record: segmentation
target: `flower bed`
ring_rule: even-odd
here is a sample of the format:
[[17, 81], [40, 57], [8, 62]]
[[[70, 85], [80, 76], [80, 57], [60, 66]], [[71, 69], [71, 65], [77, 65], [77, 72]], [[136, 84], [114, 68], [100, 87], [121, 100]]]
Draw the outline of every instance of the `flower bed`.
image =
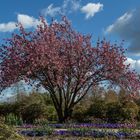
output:
[[65, 136], [63, 137], [68, 136], [84, 137], [88, 137], [101, 138], [106, 137], [123, 138], [140, 138], [140, 131], [137, 129], [135, 124], [46, 124], [42, 125], [25, 125], [18, 130], [18, 133], [25, 136], [31, 136], [29, 137], [38, 136]]
[[136, 124], [129, 123], [128, 125], [128, 123], [120, 124], [122, 123], [118, 124], [117, 123], [115, 124], [108, 123], [104, 124], [94, 124], [90, 123], [92, 124], [88, 123], [85, 123], [81, 124], [49, 124], [49, 126], [56, 128], [88, 128], [86, 127], [91, 128], [114, 128], [112, 129], [119, 128], [136, 128]]
[[[54, 131], [52, 134], [53, 135], [56, 136], [75, 136], [82, 137], [80, 136], [85, 137], [92, 137], [97, 138], [110, 137], [121, 138], [125, 138], [140, 137], [140, 133], [133, 132], [131, 133], [118, 131], [118, 132], [113, 131], [111, 132], [112, 131], [109, 132], [101, 130], [90, 130], [86, 131], [76, 130], [61, 130], [57, 131]], [[38, 131], [28, 130], [24, 130], [19, 133], [26, 136], [32, 136], [30, 137], [37, 136], [42, 136], [51, 135], [50, 133], [49, 133], [46, 131]]]

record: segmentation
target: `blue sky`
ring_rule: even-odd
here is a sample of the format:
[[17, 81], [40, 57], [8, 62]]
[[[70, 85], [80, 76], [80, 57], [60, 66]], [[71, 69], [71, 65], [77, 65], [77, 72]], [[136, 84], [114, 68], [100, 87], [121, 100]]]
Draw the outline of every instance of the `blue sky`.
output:
[[59, 20], [60, 15], [66, 15], [72, 23], [72, 25], [76, 30], [85, 34], [92, 34], [92, 40], [93, 44], [97, 42], [98, 37], [102, 39], [104, 37], [112, 42], [116, 41], [120, 44], [121, 40], [125, 40], [124, 47], [128, 49], [126, 54], [128, 58], [127, 63], [131, 63], [131, 67], [135, 69], [139, 74], [140, 72], [140, 17], [140, 0], [39, 0], [9, 0], [1, 0], [0, 9], [0, 43], [3, 43], [2, 39], [10, 36], [12, 32], [17, 31], [15, 26], [16, 22], [21, 22], [25, 28], [30, 29], [35, 28], [37, 24], [40, 24], [38, 19], [39, 15], [43, 15], [46, 19], [49, 24], [51, 17], [55, 19]]
[[[23, 22], [27, 22], [25, 21], [24, 20], [24, 16], [28, 16], [35, 19], [38, 19], [39, 15], [44, 15], [49, 23], [50, 17], [54, 17], [56, 20], [60, 14], [58, 13], [63, 14], [67, 16], [71, 21], [74, 28], [78, 31], [84, 33], [89, 33], [93, 35], [92, 41], [95, 43], [98, 37], [102, 38], [104, 37], [113, 42], [117, 40], [119, 41], [127, 38], [123, 37], [119, 38], [116, 33], [106, 33], [106, 30], [108, 26], [114, 23], [117, 19], [125, 14], [125, 13], [140, 9], [140, 1], [138, 0], [124, 0], [122, 3], [122, 0], [111, 0], [113, 1], [107, 0], [42, 0], [40, 1], [36, 0], [36, 1], [32, 0], [28, 1], [26, 0], [22, 1], [16, 0], [12, 0], [12, 2], [9, 0], [1, 0], [0, 9], [0, 40], [2, 40], [2, 38], [6, 38], [10, 33], [8, 30], [7, 26], [5, 27], [7, 30], [1, 29], [2, 24], [5, 25], [11, 22], [15, 22], [13, 24], [18, 21]], [[132, 58], [139, 59], [138, 53], [137, 55], [129, 54], [134, 56]], [[29, 27], [26, 28], [34, 27], [34, 25], [32, 26], [27, 25], [28, 23], [24, 23]], [[18, 16], [23, 19], [22, 20], [18, 20]], [[30, 23], [29, 24], [34, 24], [32, 23], [28, 22]], [[11, 32], [13, 31], [12, 29]], [[126, 44], [127, 46], [127, 41]]]
[[[67, 12], [63, 13], [66, 14], [72, 22], [73, 26], [79, 31], [83, 32], [84, 33], [91, 33], [95, 36], [99, 36], [102, 37], [103, 35], [102, 33], [105, 28], [109, 25], [113, 23], [116, 19], [124, 14], [124, 13], [140, 7], [137, 7], [140, 5], [140, 1], [138, 0], [124, 0], [124, 2], [121, 1], [123, 0], [112, 0], [114, 1], [106, 0], [79, 0], [40, 0], [42, 1], [36, 0], [37, 1], [32, 0], [28, 1], [26, 0], [22, 1], [16, 0], [12, 0], [12, 2], [9, 0], [1, 0], [0, 9], [0, 23], [7, 23], [11, 21], [17, 21], [17, 15], [19, 14], [23, 14], [35, 17], [36, 19], [41, 14], [43, 14], [43, 9], [48, 9], [46, 8], [53, 4], [52, 8], [58, 8], [59, 6], [61, 9], [66, 1], [69, 1], [65, 10]], [[98, 11], [100, 12], [95, 13], [95, 15], [91, 17], [87, 20], [85, 18], [85, 14], [81, 11], [82, 7], [90, 3], [96, 4], [98, 3], [103, 4], [103, 9]], [[70, 1], [72, 1], [78, 4], [80, 8], [71, 9], [73, 5], [72, 5]], [[47, 20], [50, 16], [49, 14], [46, 16]], [[56, 18], [56, 14], [54, 17]]]

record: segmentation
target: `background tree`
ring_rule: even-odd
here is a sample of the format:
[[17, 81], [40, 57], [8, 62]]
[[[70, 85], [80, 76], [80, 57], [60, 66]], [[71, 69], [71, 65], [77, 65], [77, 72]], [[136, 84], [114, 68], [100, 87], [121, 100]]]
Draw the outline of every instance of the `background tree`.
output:
[[121, 110], [122, 108], [122, 115], [123, 121], [136, 122], [136, 117], [138, 116], [139, 108], [137, 104], [133, 101], [125, 101], [122, 105]]
[[24, 80], [31, 83], [33, 81], [37, 82], [38, 84], [43, 86], [49, 93], [55, 107], [60, 122], [64, 122], [71, 115], [73, 108], [88, 92], [91, 87], [97, 85], [102, 81], [109, 80], [113, 84], [117, 84], [121, 86], [134, 92], [140, 87], [139, 81], [136, 74], [129, 70], [129, 65], [125, 65], [126, 58], [124, 54], [124, 49], [120, 46], [112, 45], [104, 40], [100, 42], [98, 41], [96, 46], [94, 48], [91, 44], [91, 36], [87, 35], [83, 35], [79, 33], [72, 29], [71, 25], [68, 20], [64, 17], [61, 22], [53, 22], [48, 25], [42, 17], [41, 19], [41, 23], [34, 32], [29, 32], [25, 31], [23, 27], [19, 23], [20, 33], [18, 34], [14, 33], [12, 37], [7, 40], [7, 44], [3, 45], [0, 50], [1, 53], [0, 58], [1, 62], [0, 63], [0, 88], [3, 89], [10, 86], [14, 83]]
[[20, 116], [21, 116], [24, 122], [28, 123], [32, 123], [37, 119], [38, 119], [43, 116], [45, 116], [47, 118], [46, 114], [47, 110], [47, 105], [48, 105], [50, 104], [46, 104], [43, 96], [41, 93], [31, 92], [33, 93], [28, 94], [30, 95], [25, 95], [18, 99], [16, 103], [15, 101], [15, 105], [19, 104], [18, 105], [18, 109], [17, 111], [19, 115]]
[[107, 105], [107, 109], [106, 116], [108, 120], [108, 122], [115, 123], [124, 121], [123, 120], [122, 115], [122, 111], [121, 107], [122, 107], [120, 102], [111, 102], [113, 103], [108, 103]]
[[105, 95], [105, 99], [106, 103], [118, 102], [116, 101], [118, 101], [118, 97], [117, 93], [113, 90], [112, 91], [111, 89], [107, 91]]
[[87, 110], [87, 115], [89, 116], [93, 116], [95, 118], [99, 118], [103, 120], [104, 118], [105, 120], [106, 114], [106, 110], [107, 106], [106, 108], [105, 100], [101, 99], [97, 99], [93, 101], [93, 102]]
[[82, 100], [77, 104], [75, 106], [73, 110], [72, 119], [73, 121], [80, 122], [86, 122], [90, 119], [86, 119], [89, 118], [89, 114], [88, 116], [87, 111], [90, 106], [92, 102], [91, 99], [91, 95], [86, 95], [83, 100]]

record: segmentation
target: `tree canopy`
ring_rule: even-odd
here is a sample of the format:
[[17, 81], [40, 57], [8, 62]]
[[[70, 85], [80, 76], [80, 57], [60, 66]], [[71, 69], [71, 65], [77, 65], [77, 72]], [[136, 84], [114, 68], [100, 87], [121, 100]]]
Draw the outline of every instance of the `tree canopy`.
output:
[[51, 97], [61, 122], [69, 117], [75, 104], [77, 104], [88, 92], [91, 87], [98, 85], [102, 81], [109, 80], [112, 84], [116, 84], [130, 91], [134, 94], [140, 89], [140, 82], [137, 74], [133, 71], [131, 71], [129, 65], [125, 64], [126, 59], [125, 51], [121, 45], [120, 46], [116, 44], [113, 45], [108, 42], [104, 40], [97, 42], [96, 46], [92, 46], [91, 41], [91, 35], [84, 35], [74, 30], [69, 22], [64, 16], [61, 22], [57, 22], [53, 21], [49, 24], [46, 23], [44, 18], [41, 18], [41, 24], [37, 27], [35, 31], [31, 32], [25, 30], [21, 24], [19, 24], [19, 33], [14, 33], [10, 39], [7, 39], [7, 44], [2, 45], [0, 49], [0, 88], [3, 89], [21, 80], [26, 80], [24, 81], [30, 82], [30, 80], [36, 81], [46, 89], [49, 93]]

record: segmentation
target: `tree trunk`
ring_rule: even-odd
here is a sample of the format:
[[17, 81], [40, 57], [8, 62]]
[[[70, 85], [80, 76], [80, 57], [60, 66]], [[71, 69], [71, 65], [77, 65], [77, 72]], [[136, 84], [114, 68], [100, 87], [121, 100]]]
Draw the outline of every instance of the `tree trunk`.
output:
[[72, 109], [65, 109], [63, 112], [62, 109], [58, 109], [60, 110], [57, 110], [58, 120], [59, 123], [65, 123], [66, 122], [71, 118], [72, 114]]
[[57, 110], [58, 120], [59, 123], [64, 123], [65, 122], [63, 113], [61, 109], [59, 110]]

